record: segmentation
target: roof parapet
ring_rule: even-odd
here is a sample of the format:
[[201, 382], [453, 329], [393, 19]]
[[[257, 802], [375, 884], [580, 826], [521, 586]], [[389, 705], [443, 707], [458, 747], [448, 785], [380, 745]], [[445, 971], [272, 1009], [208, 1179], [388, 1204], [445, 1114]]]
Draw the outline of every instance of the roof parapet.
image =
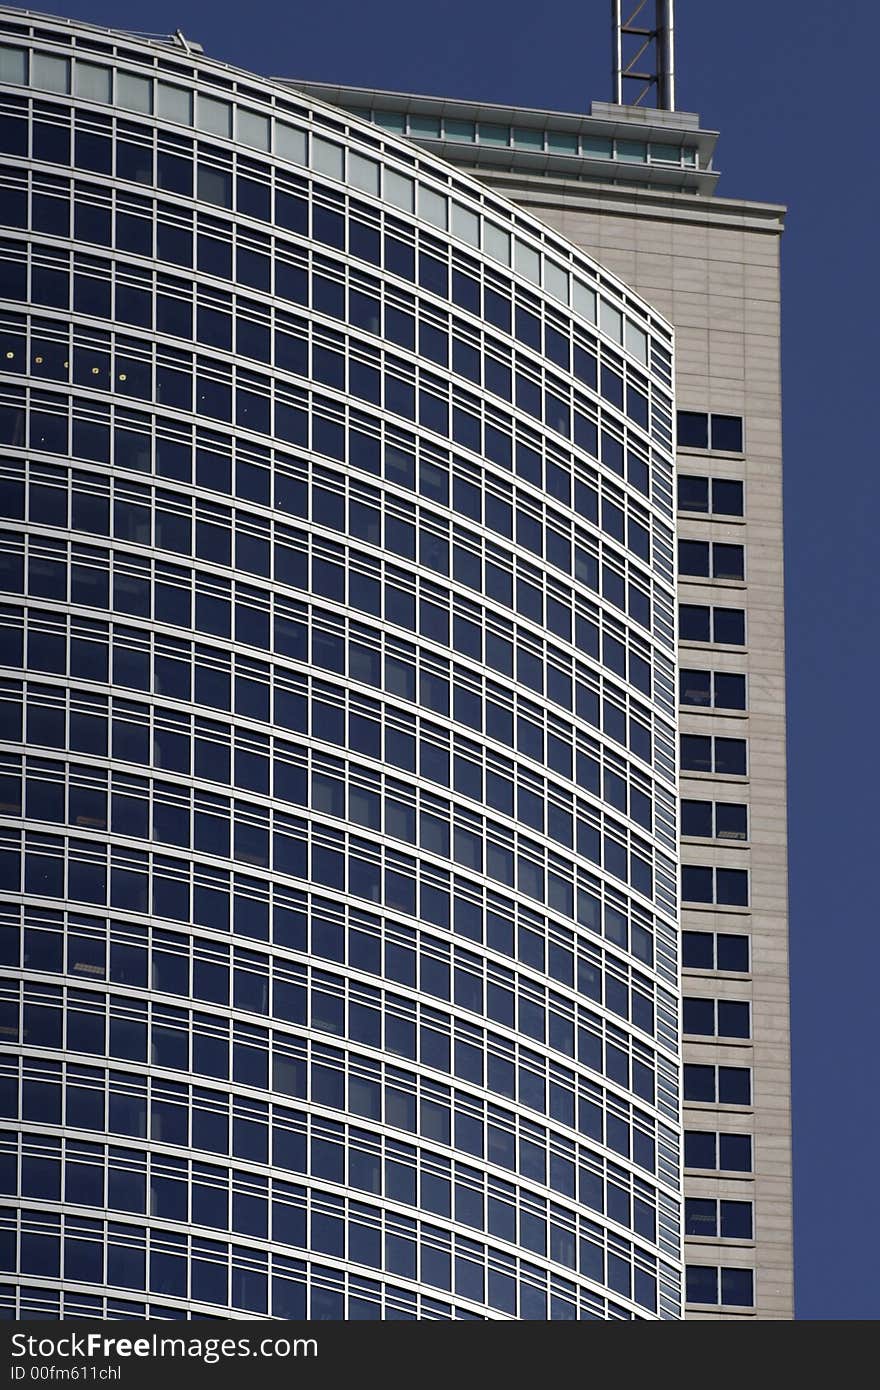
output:
[[719, 176], [712, 166], [718, 133], [701, 129], [698, 114], [594, 102], [589, 115], [353, 87], [303, 80], [280, 78], [284, 85], [370, 120], [385, 130], [406, 136], [455, 164], [614, 183], [646, 185], [705, 196], [713, 194]]

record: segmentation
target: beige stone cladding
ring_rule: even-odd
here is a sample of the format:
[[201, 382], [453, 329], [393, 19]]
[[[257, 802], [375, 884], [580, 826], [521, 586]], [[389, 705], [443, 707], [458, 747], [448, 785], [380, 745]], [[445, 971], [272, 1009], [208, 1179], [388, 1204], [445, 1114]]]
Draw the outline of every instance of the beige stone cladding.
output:
[[681, 709], [682, 732], [748, 738], [747, 778], [683, 772], [680, 792], [686, 799], [747, 801], [749, 809], [749, 841], [685, 841], [682, 862], [750, 869], [750, 908], [684, 908], [683, 929], [746, 933], [751, 937], [751, 975], [684, 971], [683, 994], [749, 1000], [753, 1010], [749, 1042], [685, 1039], [684, 1061], [753, 1068], [752, 1107], [685, 1104], [685, 1129], [751, 1133], [753, 1137], [753, 1174], [687, 1173], [686, 1195], [754, 1201], [754, 1241], [689, 1236], [685, 1242], [686, 1262], [721, 1267], [747, 1266], [755, 1270], [755, 1310], [693, 1306], [686, 1316], [785, 1319], [793, 1317], [787, 877], [779, 261], [783, 209], [772, 205], [480, 170], [480, 177], [536, 214], [624, 280], [671, 321], [676, 333], [677, 409], [744, 417], [744, 454], [679, 451], [679, 471], [744, 481], [744, 519], [679, 515], [680, 537], [745, 544], [745, 582], [679, 579], [681, 601], [746, 608], [746, 648], [681, 647], [681, 665], [747, 673], [747, 714]]

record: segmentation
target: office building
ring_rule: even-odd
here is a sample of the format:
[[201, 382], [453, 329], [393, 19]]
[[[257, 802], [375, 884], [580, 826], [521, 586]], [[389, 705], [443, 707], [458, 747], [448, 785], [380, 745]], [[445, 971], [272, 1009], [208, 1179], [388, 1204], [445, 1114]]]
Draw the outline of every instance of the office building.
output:
[[[681, 679], [685, 834], [712, 829], [685, 846], [685, 1101], [689, 1302], [704, 1315], [783, 1309], [786, 1085], [784, 906], [779, 890], [781, 566], [772, 409], [772, 312], [763, 317], [762, 409], [735, 388], [736, 364], [709, 374], [670, 285], [656, 285], [605, 215], [619, 204], [641, 236], [645, 199], [678, 227], [726, 225], [711, 192], [711, 139], [679, 113], [650, 113], [671, 138], [652, 142], [631, 186], [616, 185], [626, 140], [597, 155], [521, 161], [514, 121], [485, 162], [474, 114], [438, 103], [270, 81], [211, 60], [180, 35], [167, 43], [4, 9], [0, 29], [3, 579], [3, 1017], [0, 1023], [0, 1212], [6, 1309], [25, 1317], [603, 1318], [681, 1317], [681, 1142], [673, 389], [679, 409], [679, 572], [709, 556], [710, 571], [686, 580], [690, 643], [707, 613], [717, 642], [748, 607], [748, 641], [689, 648]], [[737, 229], [754, 217], [773, 246], [780, 215], [735, 209]], [[593, 139], [628, 113], [575, 119]], [[776, 1253], [775, 1294], [761, 1269], [762, 1239]], [[726, 705], [751, 673], [746, 713]], [[748, 578], [727, 576], [744, 544]], [[727, 517], [745, 480], [744, 520]], [[548, 150], [553, 117], [534, 112]]]

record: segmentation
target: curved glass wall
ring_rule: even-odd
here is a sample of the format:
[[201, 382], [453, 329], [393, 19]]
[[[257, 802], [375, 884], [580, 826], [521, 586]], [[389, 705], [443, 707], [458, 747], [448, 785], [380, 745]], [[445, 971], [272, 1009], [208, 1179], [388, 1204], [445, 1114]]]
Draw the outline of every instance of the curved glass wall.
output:
[[0, 758], [3, 983], [0, 987], [0, 1237], [5, 1305], [23, 1315], [618, 1318], [680, 1315], [670, 335], [644, 304], [551, 232], [450, 167], [359, 120], [174, 46], [4, 11], [1, 53], [0, 296], [2, 747]]

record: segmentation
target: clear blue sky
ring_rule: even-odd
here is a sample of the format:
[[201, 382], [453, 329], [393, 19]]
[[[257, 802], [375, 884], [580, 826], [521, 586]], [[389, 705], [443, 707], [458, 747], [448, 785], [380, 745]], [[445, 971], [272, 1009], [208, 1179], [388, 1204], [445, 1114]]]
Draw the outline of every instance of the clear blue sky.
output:
[[[791, 915], [795, 1121], [795, 1215], [798, 1315], [803, 1318], [880, 1317], [876, 1248], [880, 1224], [877, 996], [880, 977], [880, 914], [872, 865], [880, 858], [876, 710], [880, 685], [880, 605], [877, 582], [880, 449], [868, 430], [869, 391], [876, 402], [878, 349], [876, 82], [869, 67], [880, 36], [877, 0], [677, 0], [677, 104], [719, 131], [720, 194], [789, 204], [783, 263]], [[45, 0], [44, 10], [118, 27], [168, 33], [179, 27], [211, 55], [262, 73], [566, 110], [587, 110], [590, 99], [611, 99], [608, 0], [561, 0], [547, 6], [521, 0], [455, 0], [419, 7], [410, 0], [250, 1], [167, 0]]]

